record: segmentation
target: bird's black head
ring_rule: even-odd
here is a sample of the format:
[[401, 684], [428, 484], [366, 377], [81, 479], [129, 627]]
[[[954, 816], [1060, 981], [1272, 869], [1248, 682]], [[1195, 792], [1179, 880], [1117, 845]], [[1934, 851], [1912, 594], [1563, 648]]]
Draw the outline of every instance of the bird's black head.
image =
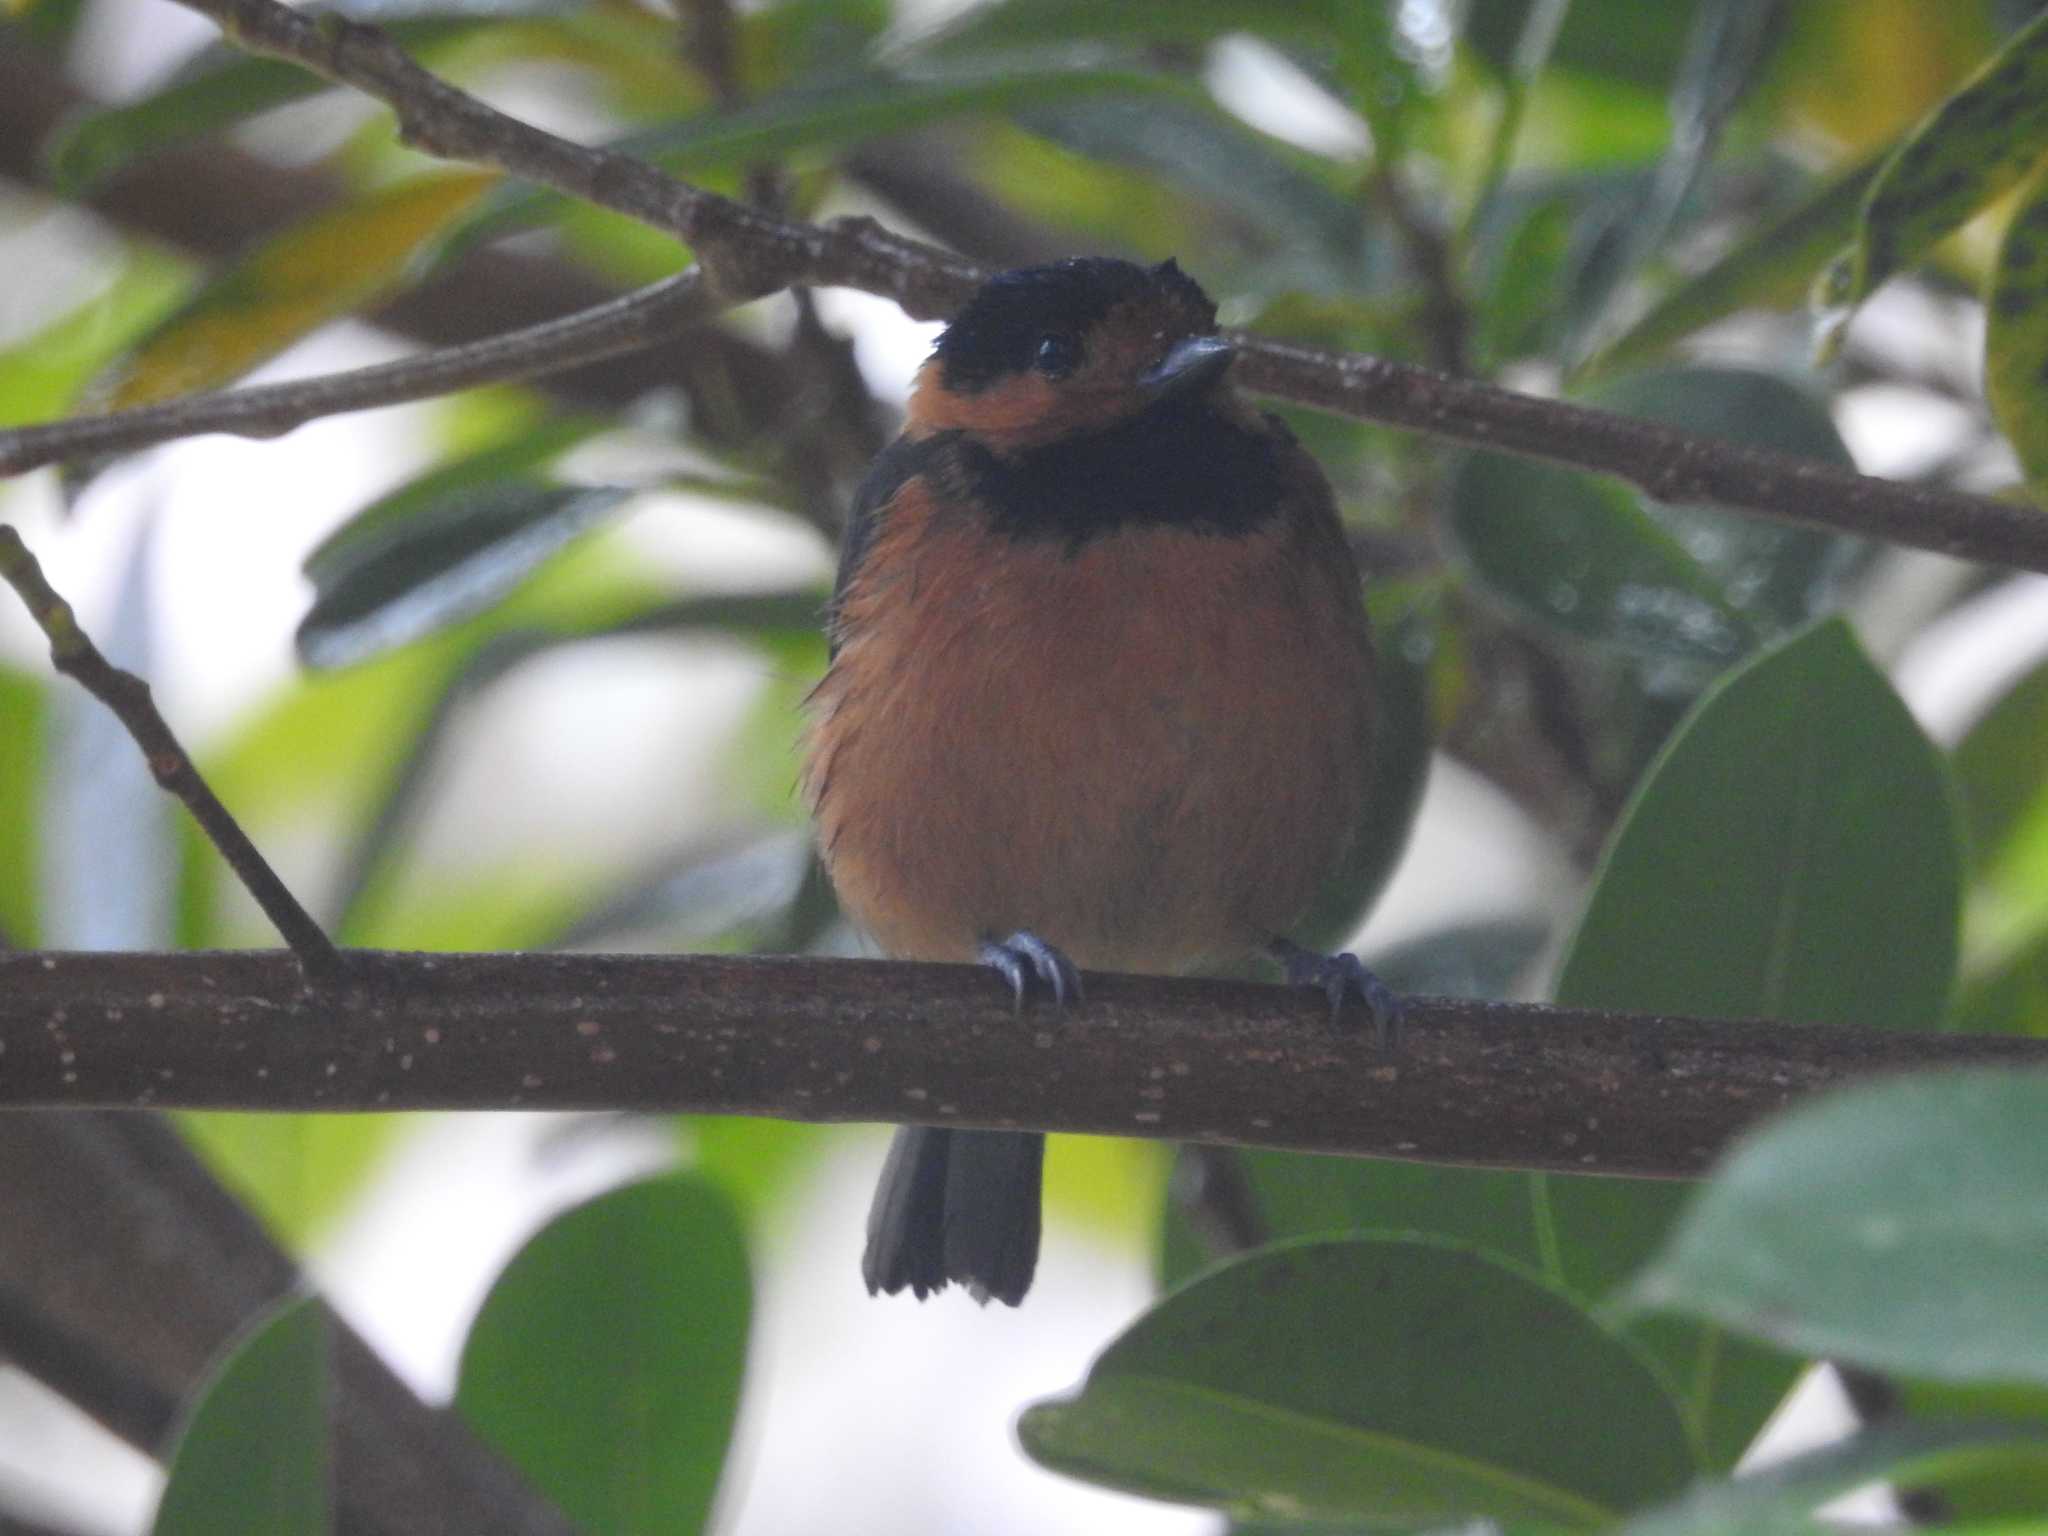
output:
[[1149, 268], [1110, 258], [1078, 258], [1004, 273], [984, 283], [941, 334], [912, 401], [911, 417], [924, 428], [961, 430], [1007, 446], [1022, 447], [1115, 424], [1167, 399], [1183, 399], [1219, 382], [1234, 354], [1216, 337], [1216, 306], [1171, 260]]

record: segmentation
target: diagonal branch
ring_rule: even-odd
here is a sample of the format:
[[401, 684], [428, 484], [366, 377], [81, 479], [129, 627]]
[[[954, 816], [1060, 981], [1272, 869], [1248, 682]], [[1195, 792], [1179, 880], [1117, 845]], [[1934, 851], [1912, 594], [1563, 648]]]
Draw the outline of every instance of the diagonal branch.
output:
[[648, 346], [702, 323], [722, 307], [706, 295], [699, 270], [692, 268], [676, 277], [559, 319], [469, 343], [430, 350], [396, 361], [286, 383], [202, 394], [162, 403], [0, 432], [0, 477], [52, 463], [123, 452], [208, 433], [272, 438], [312, 420], [353, 411], [425, 399], [484, 384], [508, 382], [568, 369]]
[[917, 1121], [1250, 1144], [1462, 1164], [1668, 1176], [1698, 1174], [1735, 1132], [1797, 1098], [1870, 1074], [1965, 1063], [2048, 1063], [2048, 1041], [2014, 1037], [1894, 1034], [1433, 999], [1410, 1000], [1408, 1045], [1386, 1055], [1366, 1029], [1333, 1030], [1319, 993], [1251, 983], [1091, 975], [1085, 1006], [1014, 1016], [1005, 993], [981, 968], [890, 962], [718, 956], [436, 955], [352, 951], [345, 986], [306, 994], [288, 958], [275, 953], [0, 955], [0, 1108], [145, 1106], [276, 1110], [613, 1109], [754, 1114], [813, 1121]]
[[283, 883], [200, 774], [154, 704], [148, 684], [133, 673], [113, 666], [78, 624], [72, 609], [50, 586], [37, 562], [11, 526], [0, 522], [0, 578], [13, 587], [49, 641], [52, 663], [107, 706], [132, 736], [158, 783], [182, 802], [289, 945], [306, 981], [331, 978], [341, 962], [330, 940]]
[[[1454, 441], [1613, 474], [1662, 499], [1702, 501], [1789, 521], [1864, 534], [1973, 559], [2048, 572], [2048, 518], [2028, 506], [1866, 477], [1798, 457], [1745, 449], [1706, 437], [1378, 359], [1257, 337], [1244, 337], [1243, 379], [1254, 389], [1340, 414], [1405, 427]], [[397, 114], [402, 138], [428, 153], [496, 167], [667, 231], [692, 246], [714, 297], [730, 304], [796, 285], [846, 285], [889, 297], [917, 318], [944, 318], [986, 274], [980, 267], [855, 218], [821, 226], [795, 223], [674, 179], [628, 156], [578, 145], [502, 114], [419, 67], [379, 30], [329, 14], [315, 18], [268, 0], [179, 0], [216, 20], [230, 37], [252, 51], [289, 59], [386, 102]], [[16, 449], [11, 434], [0, 434], [0, 459]]]

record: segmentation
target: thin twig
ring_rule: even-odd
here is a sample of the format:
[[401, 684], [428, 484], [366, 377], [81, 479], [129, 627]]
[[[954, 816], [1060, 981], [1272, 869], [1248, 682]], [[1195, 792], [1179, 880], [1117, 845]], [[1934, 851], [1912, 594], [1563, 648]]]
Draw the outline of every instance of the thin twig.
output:
[[127, 451], [208, 433], [226, 433], [255, 438], [275, 437], [314, 419], [434, 397], [483, 384], [507, 382], [571, 368], [651, 345], [693, 327], [723, 307], [709, 299], [699, 273], [693, 268], [673, 278], [566, 317], [470, 343], [431, 350], [393, 362], [272, 385], [198, 395], [154, 405], [0, 432], [0, 475], [14, 474], [52, 463]]
[[308, 994], [283, 954], [0, 954], [0, 1109], [74, 1106], [346, 1111], [529, 1109], [736, 1113], [815, 1121], [912, 1121], [1260, 1145], [1460, 1164], [1665, 1176], [1699, 1174], [1734, 1133], [1803, 1096], [1872, 1074], [1967, 1063], [2048, 1064], [2048, 1039], [1813, 1028], [1422, 998], [1409, 1000], [1405, 1047], [1388, 1054], [1367, 1027], [1337, 1028], [1312, 990], [1244, 982], [1090, 975], [1086, 1005], [1014, 1015], [1008, 995], [980, 967], [775, 957], [530, 954], [435, 955], [352, 950], [345, 985]]
[[1447, 374], [1461, 377], [1471, 372], [1469, 351], [1470, 315], [1458, 283], [1451, 241], [1418, 207], [1398, 167], [1377, 159], [1367, 179], [1367, 191], [1393, 224], [1405, 248], [1408, 265], [1423, 291], [1421, 323], [1433, 366]]
[[134, 739], [158, 784], [182, 802], [288, 944], [306, 980], [328, 980], [338, 971], [339, 957], [329, 939], [284, 884], [201, 776], [155, 705], [148, 684], [139, 676], [111, 665], [79, 625], [71, 606], [55, 592], [13, 527], [0, 522], [0, 577], [13, 587], [48, 640], [53, 664], [107, 706]]
[[[1663, 499], [1703, 501], [1786, 520], [1861, 533], [1967, 558], [2048, 572], [2048, 520], [2032, 509], [1954, 492], [1900, 485], [1791, 456], [1765, 453], [1571, 404], [1523, 395], [1388, 361], [1247, 336], [1242, 377], [1254, 389], [1333, 412], [1622, 477]], [[944, 318], [987, 274], [978, 266], [854, 218], [820, 226], [792, 223], [675, 180], [629, 157], [576, 145], [500, 114], [421, 69], [378, 30], [327, 14], [315, 19], [267, 0], [179, 0], [216, 20], [246, 48], [300, 62], [329, 78], [355, 86], [395, 107], [404, 139], [430, 153], [492, 165], [671, 232], [692, 245], [714, 294], [730, 303], [800, 284], [849, 286], [888, 297], [916, 318]]]

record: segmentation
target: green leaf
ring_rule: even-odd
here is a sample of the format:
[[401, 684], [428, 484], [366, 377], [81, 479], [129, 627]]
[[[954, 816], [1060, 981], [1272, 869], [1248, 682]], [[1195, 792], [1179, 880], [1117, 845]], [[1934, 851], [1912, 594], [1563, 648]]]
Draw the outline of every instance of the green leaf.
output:
[[1490, 299], [1475, 317], [1484, 356], [1497, 361], [1542, 353], [1551, 345], [1571, 246], [1572, 214], [1570, 205], [1560, 197], [1535, 203], [1502, 243], [1494, 269]]
[[1986, 296], [1987, 328], [1984, 383], [1987, 403], [2019, 458], [2037, 504], [2048, 499], [2048, 163], [2031, 178], [2004, 233]]
[[14, 872], [0, 882], [0, 943], [29, 948], [39, 937], [36, 872], [40, 862], [40, 810], [48, 707], [46, 689], [39, 681], [10, 669], [0, 668], [0, 870]]
[[1514, 1268], [1450, 1242], [1387, 1236], [1283, 1244], [1217, 1269], [1163, 1299], [1103, 1352], [1077, 1395], [1028, 1408], [1019, 1428], [1027, 1452], [1055, 1470], [1153, 1497], [1220, 1506], [1243, 1516], [1418, 1526], [1477, 1517], [1587, 1529], [1649, 1499], [1675, 1494], [1694, 1470], [1683, 1426], [1658, 1380], [1630, 1347], [1567, 1297]]
[[1621, 1536], [1766, 1536], [1770, 1533], [1828, 1529], [1809, 1519], [1822, 1504], [1885, 1480], [1923, 1488], [1952, 1476], [1972, 1474], [1984, 1468], [2048, 1460], [2048, 1440], [2037, 1430], [2011, 1425], [1968, 1425], [1891, 1422], [1863, 1429], [1849, 1438], [1735, 1478], [1701, 1483], [1675, 1501], [1637, 1515], [1621, 1527]]
[[[1938, 1478], [1915, 1474], [1910, 1486], [1937, 1492], [1947, 1526], [2012, 1515], [2037, 1515], [2048, 1506], [2048, 1456], [2031, 1440], [2008, 1455], [1987, 1457], [1984, 1463], [1942, 1470]], [[2010, 1385], [1961, 1385], [1887, 1376], [1895, 1400], [1894, 1417], [1901, 1422], [1921, 1423], [1931, 1421], [1942, 1428], [1998, 1426], [2037, 1437], [2048, 1422], [2048, 1388]]]
[[923, 41], [921, 51], [938, 56], [969, 56], [990, 51], [1092, 42], [1155, 47], [1161, 45], [1200, 46], [1234, 34], [1248, 34], [1283, 45], [1307, 47], [1326, 57], [1348, 103], [1372, 124], [1380, 152], [1397, 155], [1403, 112], [1421, 93], [1412, 58], [1395, 38], [1392, 12], [1384, 6], [1352, 4], [1349, 0], [1125, 0], [1108, 6], [1093, 0], [1011, 0], [974, 7]]
[[[840, 149], [962, 115], [1004, 113], [1070, 97], [1111, 92], [1143, 98], [1194, 93], [1187, 83], [1126, 65], [1078, 61], [1070, 51], [1057, 56], [981, 59], [913, 71], [861, 67], [823, 78], [815, 77], [765, 95], [731, 111], [704, 112], [620, 139], [609, 147], [688, 178], [738, 172], [758, 163], [801, 161], [806, 154]], [[561, 215], [567, 203], [557, 194], [515, 184], [502, 189], [481, 208], [466, 237], [498, 233]]]
[[1706, 694], [1639, 788], [1605, 856], [1559, 983], [1558, 996], [1574, 1005], [1906, 1029], [1937, 1029], [1954, 980], [1961, 878], [1957, 814], [1944, 763], [1843, 622], [1827, 621], [1762, 655]]
[[[920, 43], [923, 52], [960, 55], [1088, 41], [1140, 44], [1209, 42], [1232, 33], [1248, 33], [1271, 39], [1325, 42], [1349, 25], [1351, 6], [1341, 0], [1143, 0], [1104, 5], [1096, 0], [1007, 0], [976, 6]], [[1375, 17], [1370, 24], [1385, 32], [1385, 21]]]
[[167, 1480], [151, 1529], [153, 1536], [215, 1536], [224, 1531], [264, 1532], [266, 1536], [324, 1536], [333, 1529], [328, 1437], [330, 1346], [328, 1316], [319, 1301], [299, 1297], [266, 1315], [232, 1347], [201, 1389], [175, 1439]]
[[61, 417], [89, 380], [142, 333], [162, 320], [191, 288], [191, 264], [150, 247], [138, 247], [126, 255], [113, 280], [94, 297], [17, 344], [0, 351], [0, 428]]
[[2048, 740], [2048, 662], [2025, 674], [1978, 720], [1955, 750], [1954, 759], [1977, 874], [1967, 923], [1969, 984], [1962, 1003], [1963, 1028], [2036, 1032], [2048, 1026], [2048, 854], [2048, 762], [2044, 762], [2042, 743]]
[[[65, 122], [44, 147], [43, 159], [60, 191], [79, 198], [138, 160], [234, 126], [268, 110], [335, 88], [330, 82], [295, 64], [258, 56], [224, 45], [205, 50], [167, 85], [131, 102], [82, 113]], [[360, 18], [397, 10], [401, 15], [379, 22], [408, 53], [430, 59], [442, 45], [500, 24], [507, 16], [546, 15], [558, 0], [494, 0], [473, 4], [459, 0], [450, 4], [394, 6], [350, 4], [325, 8]], [[421, 15], [436, 9], [459, 14]]]
[[[1953, 980], [1962, 877], [1953, 799], [1941, 759], [1841, 621], [1828, 621], [1762, 655], [1704, 696], [1644, 779], [1608, 848], [1557, 986], [1557, 1000], [1569, 1005], [1923, 1030], [1938, 1027]], [[1622, 1179], [1532, 1178], [1566, 1282], [1582, 1295], [1600, 1296], [1625, 1280], [1662, 1244], [1685, 1197], [1683, 1187]], [[1732, 1465], [1794, 1378], [1795, 1363], [1696, 1327], [1654, 1320], [1639, 1333], [1674, 1373], [1715, 1465]]]
[[2048, 151], [2048, 11], [2018, 30], [2000, 51], [1913, 130], [1883, 167], [1863, 202], [1855, 240], [1816, 281], [1814, 304], [1822, 312], [1821, 352], [1830, 356], [1858, 305], [1885, 280], [1915, 261], [1995, 198], [2018, 183]]
[[1962, 1033], [2048, 1034], [2048, 931], [2044, 931], [2033, 942], [2008, 948], [1969, 974], [1954, 1009], [1954, 1028]]
[[1340, 186], [1329, 163], [1253, 129], [1217, 107], [1204, 95], [1185, 89], [1141, 99], [1119, 96], [1030, 107], [1015, 114], [1021, 127], [1077, 154], [1135, 169], [1238, 219], [1246, 236], [1263, 243], [1268, 255], [1260, 277], [1267, 292], [1292, 287], [1341, 295], [1371, 291], [1393, 272], [1392, 264], [1373, 262], [1375, 222], [1364, 219], [1356, 200]]
[[1882, 156], [1865, 160], [1827, 179], [1800, 203], [1766, 223], [1699, 272], [1662, 294], [1640, 318], [1579, 367], [1576, 377], [1585, 379], [1643, 365], [1661, 355], [1678, 341], [1738, 310], [1756, 307], [1789, 308], [1804, 302], [1816, 269], [1852, 235], [1865, 197], [1883, 162]]
[[[633, 494], [627, 488], [556, 485], [519, 476], [502, 479], [437, 485], [431, 495], [415, 496], [410, 486], [359, 515], [369, 531], [323, 545], [307, 563], [317, 594], [295, 637], [300, 659], [311, 668], [348, 666], [434, 632], [491, 607], [547, 560], [622, 504]], [[405, 502], [398, 514], [390, 504]]]
[[365, 196], [350, 205], [313, 216], [272, 239], [218, 275], [88, 391], [96, 408], [117, 409], [198, 393], [230, 383], [322, 325], [357, 310], [398, 285], [450, 227], [497, 180], [494, 174], [462, 172], [421, 176]]
[[1671, 663], [1700, 679], [1722, 669], [1753, 644], [1752, 628], [1699, 563], [1644, 510], [1633, 493], [1615, 481], [1495, 454], [1473, 453], [1463, 460], [1452, 482], [1450, 526], [1460, 552], [1485, 585], [1511, 604], [1554, 628], [1633, 657]]
[[349, 1206], [407, 1121], [396, 1115], [302, 1115], [208, 1112], [176, 1116], [177, 1126], [221, 1181], [256, 1210], [266, 1226], [289, 1251], [300, 1252]]
[[2007, 1068], [1923, 1074], [1852, 1088], [1789, 1113], [1737, 1141], [1659, 1256], [1630, 1289], [1631, 1305], [1699, 1316], [1797, 1350], [1941, 1381], [2048, 1383], [2048, 1200], [2048, 1139], [2039, 1134], [2048, 1112], [2048, 1074]]
[[[1609, 79], [1640, 89], [1646, 81], [1656, 88], [1674, 75], [1684, 54], [1693, 4], [1643, 6], [1638, 0], [1573, 0], [1551, 52], [1552, 67], [1568, 72]], [[1493, 4], [1471, 8], [1463, 41], [1498, 70], [1506, 71], [1520, 37], [1525, 5]]]
[[[1871, 553], [1868, 541], [1738, 515], [1704, 504], [1673, 504], [1644, 499], [1646, 510], [1712, 577], [1722, 598], [1765, 637], [1801, 626], [1838, 606], [1847, 579]], [[1755, 448], [1856, 468], [1822, 397], [1800, 383], [1757, 369], [1687, 364], [1608, 380], [1587, 394], [1588, 402], [1625, 414]]]
[[[1783, 30], [1781, 0], [1699, 0], [1693, 6], [1685, 53], [1670, 95], [1671, 139], [1639, 201], [1622, 213], [1611, 257], [1586, 272], [1575, 300], [1586, 326], [1575, 337], [1596, 334], [1616, 288], [1662, 247], [1718, 147], [1723, 132]], [[1586, 343], [1576, 340], [1570, 351], [1583, 356]]]
[[464, 1345], [456, 1401], [460, 1414], [590, 1536], [693, 1536], [704, 1526], [723, 1466], [739, 1396], [751, 1306], [746, 1254], [738, 1219], [728, 1201], [701, 1179], [672, 1174], [615, 1190], [556, 1218], [519, 1252], [496, 1281]]
[[1995, 861], [2006, 842], [2036, 815], [2048, 818], [2048, 761], [2044, 761], [2042, 744], [2048, 741], [2048, 661], [2043, 661], [2015, 681], [1971, 727], [1954, 750], [1953, 763], [1971, 847], [1981, 867]]
[[692, 1167], [730, 1197], [750, 1221], [759, 1224], [820, 1160], [834, 1131], [822, 1126], [750, 1116], [680, 1116], [676, 1125], [691, 1154]]

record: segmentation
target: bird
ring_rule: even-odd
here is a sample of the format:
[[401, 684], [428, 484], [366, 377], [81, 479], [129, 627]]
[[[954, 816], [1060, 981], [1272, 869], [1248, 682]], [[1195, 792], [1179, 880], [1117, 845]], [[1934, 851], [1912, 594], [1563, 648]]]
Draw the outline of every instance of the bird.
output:
[[[823, 862], [843, 911], [894, 958], [978, 962], [998, 972], [1018, 1005], [1041, 993], [1061, 1008], [1082, 999], [1081, 969], [1187, 975], [1265, 953], [1291, 981], [1368, 1004], [1384, 1041], [1399, 1018], [1399, 999], [1351, 954], [1322, 955], [1287, 938], [1366, 815], [1375, 716], [1373, 651], [1358, 570], [1324, 472], [1278, 417], [1255, 410], [1229, 380], [1237, 348], [1218, 333], [1216, 305], [1177, 264], [1078, 257], [994, 275], [954, 315], [915, 378], [901, 435], [876, 458], [855, 496], [826, 618], [830, 664], [807, 700], [801, 779]], [[1038, 1257], [1044, 1136], [1033, 1132], [914, 1126], [896, 1130], [870, 1212], [862, 1271], [869, 1292], [926, 1296], [959, 1282], [979, 1302], [1021, 1303]]]

